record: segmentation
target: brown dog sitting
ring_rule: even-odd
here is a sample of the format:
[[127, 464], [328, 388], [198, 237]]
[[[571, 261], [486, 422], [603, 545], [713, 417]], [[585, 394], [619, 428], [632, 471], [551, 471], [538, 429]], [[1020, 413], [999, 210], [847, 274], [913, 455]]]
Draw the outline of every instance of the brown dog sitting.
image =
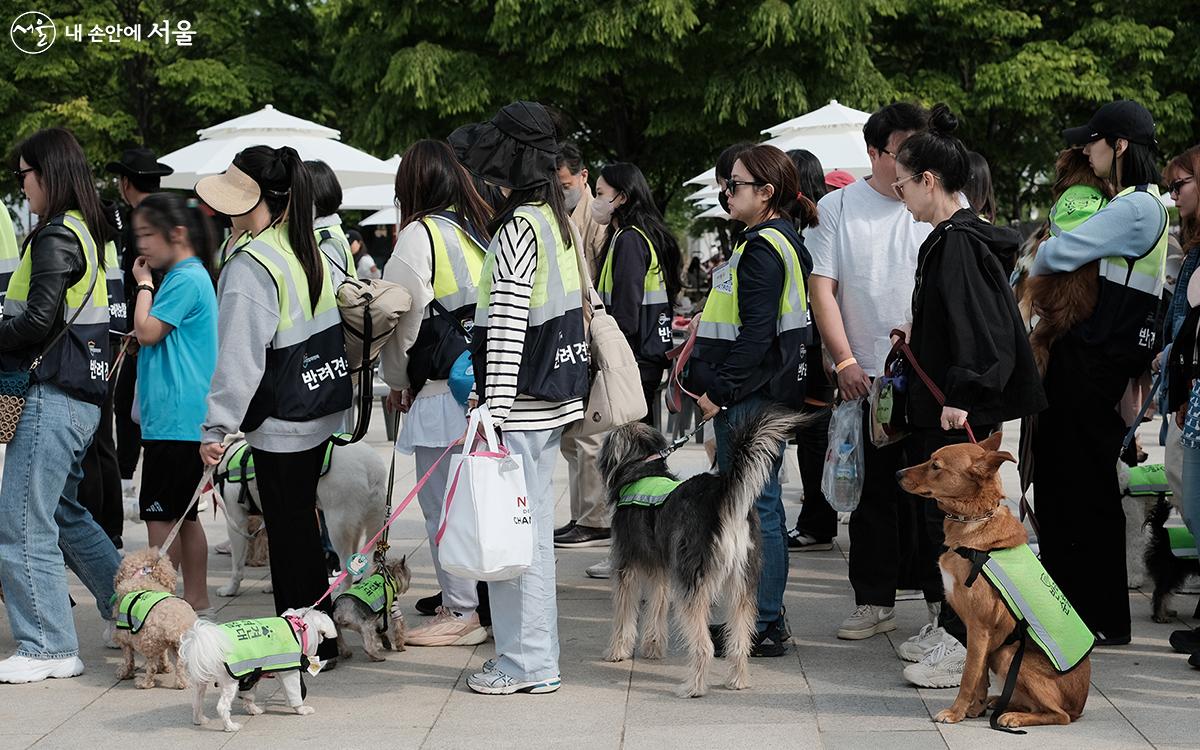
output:
[[[944, 525], [947, 550], [939, 559], [947, 600], [967, 627], [967, 655], [959, 694], [951, 707], [936, 714], [935, 722], [956, 723], [994, 708], [992, 727], [1007, 729], [1033, 725], [1066, 724], [1079, 718], [1087, 701], [1090, 679], [1090, 651], [1095, 639], [1031, 552], [1025, 528], [1002, 503], [1004, 492], [998, 473], [1002, 462], [1015, 460], [1010, 453], [999, 451], [1002, 435], [997, 432], [979, 444], [958, 444], [939, 449], [928, 462], [897, 473], [901, 487], [909, 493], [934, 500], [947, 515]], [[1001, 695], [988, 696], [989, 669], [1006, 682]]]

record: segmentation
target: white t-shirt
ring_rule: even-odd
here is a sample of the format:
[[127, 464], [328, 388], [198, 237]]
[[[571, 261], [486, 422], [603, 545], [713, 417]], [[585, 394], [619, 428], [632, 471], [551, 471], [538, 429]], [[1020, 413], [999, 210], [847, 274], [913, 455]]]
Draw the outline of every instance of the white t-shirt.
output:
[[863, 179], [828, 194], [818, 202], [819, 224], [804, 231], [804, 242], [813, 259], [813, 274], [838, 281], [837, 300], [853, 356], [869, 376], [878, 376], [891, 347], [890, 330], [911, 318], [911, 303], [919, 247], [933, 228], [929, 223], [916, 222], [902, 201], [881, 195]]
[[381, 278], [381, 273], [377, 267], [373, 257], [365, 252], [360, 255], [356, 268], [356, 274], [359, 279], [377, 279]]

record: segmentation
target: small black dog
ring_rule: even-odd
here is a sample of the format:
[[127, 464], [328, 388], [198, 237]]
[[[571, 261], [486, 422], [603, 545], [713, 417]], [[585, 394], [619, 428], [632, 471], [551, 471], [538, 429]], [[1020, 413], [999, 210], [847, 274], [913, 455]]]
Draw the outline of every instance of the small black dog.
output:
[[[1160, 624], [1170, 622], [1178, 613], [1168, 608], [1169, 599], [1175, 589], [1191, 575], [1200, 575], [1200, 560], [1193, 558], [1180, 558], [1173, 553], [1168, 531], [1164, 526], [1173, 508], [1168, 500], [1161, 499], [1149, 515], [1146, 524], [1152, 534], [1146, 548], [1145, 566], [1154, 582], [1152, 601], [1152, 619]], [[1200, 617], [1200, 603], [1198, 603], [1194, 617]]]
[[761, 565], [759, 521], [754, 506], [787, 439], [808, 417], [780, 409], [767, 409], [740, 427], [732, 437], [731, 470], [727, 475], [699, 474], [679, 484], [659, 453], [669, 448], [667, 439], [652, 427], [639, 423], [626, 424], [607, 436], [597, 462], [608, 489], [608, 501], [614, 509], [610, 555], [613, 571], [614, 622], [611, 642], [604, 656], [607, 661], [620, 661], [632, 657], [637, 633], [637, 615], [640, 587], [647, 602], [641, 644], [645, 658], [661, 658], [666, 651], [668, 601], [674, 605], [677, 624], [690, 652], [693, 674], [680, 688], [680, 697], [699, 697], [707, 691], [707, 672], [715, 651], [709, 632], [710, 605], [722, 592], [730, 597], [731, 613], [725, 630], [726, 653], [731, 662], [726, 686], [737, 691], [748, 686], [748, 661], [757, 613], [756, 594]]

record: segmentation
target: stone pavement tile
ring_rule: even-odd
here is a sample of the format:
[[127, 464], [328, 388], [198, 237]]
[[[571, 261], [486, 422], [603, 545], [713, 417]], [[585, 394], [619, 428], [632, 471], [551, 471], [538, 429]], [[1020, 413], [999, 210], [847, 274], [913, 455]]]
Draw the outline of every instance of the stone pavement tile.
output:
[[662, 748], [716, 748], [747, 747], [810, 748], [820, 747], [824, 737], [819, 734], [813, 722], [757, 724], [743, 723], [739, 720], [731, 723], [684, 726], [644, 726], [631, 724], [626, 727], [622, 747], [626, 750], [658, 750]]
[[854, 731], [848, 730], [822, 731], [820, 735], [821, 744], [827, 750], [859, 750], [870, 747], [884, 747], [890, 750], [945, 750], [946, 744], [939, 732], [932, 726], [926, 730], [890, 731], [886, 730], [876, 731]]
[[1027, 727], [1027, 735], [1016, 735], [991, 729], [986, 718], [972, 719], [956, 725], [937, 725], [951, 750], [974, 750], [981, 747], [1006, 748], [1029, 747], [1031, 741], [1042, 747], [1066, 750], [1124, 750], [1134, 748], [1148, 748], [1153, 746], [1118, 712], [1107, 703], [1095, 707], [1091, 696], [1084, 714], [1078, 721], [1066, 726], [1047, 726]]
[[403, 749], [418, 748], [428, 735], [429, 728], [421, 726], [410, 726], [404, 723], [402, 717], [404, 706], [399, 704], [386, 710], [375, 710], [359, 715], [356, 721], [340, 720], [334, 727], [322, 721], [320, 715], [281, 717], [277, 723], [259, 722], [265, 717], [257, 717], [229, 740], [222, 750], [264, 750], [289, 747], [302, 748], [319, 748], [323, 750], [378, 750], [383, 747]]
[[[0, 734], [0, 746], [14, 750], [22, 750], [32, 747], [36, 743], [43, 738], [43, 735], [37, 734]], [[50, 745], [42, 745], [46, 747], [50, 747]]]

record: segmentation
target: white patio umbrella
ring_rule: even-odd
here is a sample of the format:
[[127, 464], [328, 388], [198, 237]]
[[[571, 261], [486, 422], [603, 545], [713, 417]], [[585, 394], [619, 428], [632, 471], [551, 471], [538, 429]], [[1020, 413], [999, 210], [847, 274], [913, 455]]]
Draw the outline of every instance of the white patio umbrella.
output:
[[343, 191], [343, 200], [340, 208], [344, 210], [374, 210], [385, 209], [393, 206], [395, 194], [395, 174], [400, 162], [400, 156], [397, 154], [383, 163], [389, 166], [391, 173], [391, 178], [383, 183], [346, 188]]
[[173, 174], [162, 179], [162, 187], [191, 190], [201, 177], [226, 171], [237, 153], [250, 146], [265, 145], [273, 147], [290, 146], [296, 149], [303, 160], [323, 160], [333, 169], [343, 189], [385, 183], [394, 178], [395, 168], [388, 163], [340, 141], [340, 131], [278, 111], [268, 104], [261, 110], [198, 131], [199, 138], [197, 142], [164, 156], [159, 160], [175, 168]]
[[379, 210], [357, 223], [360, 226], [385, 225], [394, 225], [399, 223], [400, 217], [399, 210], [394, 207]]

